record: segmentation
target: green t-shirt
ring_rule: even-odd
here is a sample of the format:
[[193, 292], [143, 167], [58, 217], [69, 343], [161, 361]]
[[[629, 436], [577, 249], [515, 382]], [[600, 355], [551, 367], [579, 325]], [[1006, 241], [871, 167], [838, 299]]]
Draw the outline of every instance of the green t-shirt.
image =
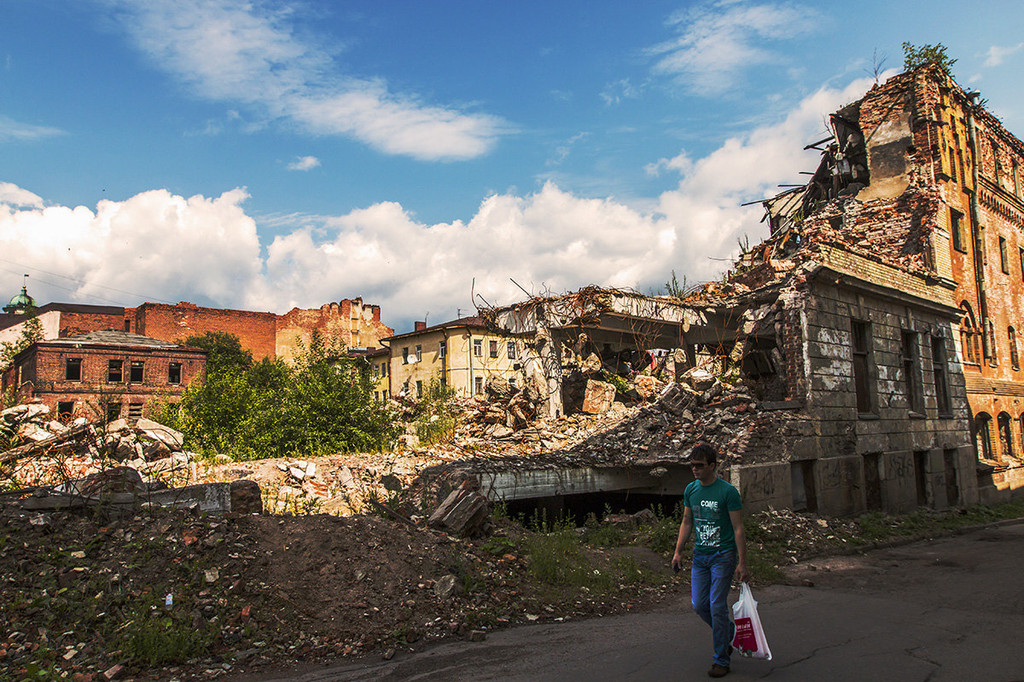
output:
[[729, 515], [729, 511], [736, 511], [742, 508], [740, 496], [736, 488], [721, 478], [717, 478], [714, 482], [706, 486], [697, 479], [688, 485], [684, 492], [684, 506], [691, 510], [694, 526], [694, 552], [704, 554], [713, 553], [722, 550], [736, 550], [735, 535]]

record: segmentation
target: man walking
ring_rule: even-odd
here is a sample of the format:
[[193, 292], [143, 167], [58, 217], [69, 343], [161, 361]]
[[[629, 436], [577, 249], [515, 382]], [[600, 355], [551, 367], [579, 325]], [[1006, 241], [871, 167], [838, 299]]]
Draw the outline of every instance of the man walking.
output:
[[694, 541], [691, 581], [692, 606], [698, 615], [711, 627], [714, 652], [713, 663], [707, 675], [718, 678], [729, 674], [731, 647], [734, 630], [729, 611], [728, 596], [734, 572], [742, 582], [750, 578], [746, 563], [746, 547], [740, 496], [736, 488], [717, 476], [717, 452], [711, 445], [699, 444], [690, 453], [690, 463], [695, 479], [684, 491], [684, 513], [672, 562], [673, 569], [678, 572], [682, 567], [682, 549], [693, 533]]

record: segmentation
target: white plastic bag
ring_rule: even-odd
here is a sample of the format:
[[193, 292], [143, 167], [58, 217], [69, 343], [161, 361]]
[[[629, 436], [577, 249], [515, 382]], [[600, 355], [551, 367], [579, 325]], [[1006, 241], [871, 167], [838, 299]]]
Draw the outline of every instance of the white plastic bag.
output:
[[736, 631], [732, 644], [736, 652], [749, 657], [771, 660], [772, 656], [757, 611], [757, 602], [753, 597], [747, 582], [742, 582], [739, 599], [733, 606], [733, 613]]

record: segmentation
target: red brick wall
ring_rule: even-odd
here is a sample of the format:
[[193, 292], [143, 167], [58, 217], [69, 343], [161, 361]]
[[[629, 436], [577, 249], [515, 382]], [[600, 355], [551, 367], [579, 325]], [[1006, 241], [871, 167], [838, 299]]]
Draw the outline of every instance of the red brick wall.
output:
[[60, 311], [60, 322], [59, 337], [65, 337], [72, 336], [92, 331], [98, 331], [111, 329], [120, 331], [124, 331], [124, 317], [118, 314], [96, 313], [88, 313]]
[[[22, 381], [30, 381], [32, 385], [22, 392], [25, 398], [39, 398], [56, 412], [59, 402], [73, 402], [76, 415], [98, 417], [101, 404], [109, 401], [122, 403], [125, 417], [129, 403], [143, 403], [143, 415], [148, 415], [153, 406], [153, 398], [176, 401], [192, 381], [204, 379], [206, 362], [205, 353], [192, 350], [172, 349], [146, 349], [126, 347], [111, 347], [73, 348], [40, 344], [23, 362]], [[69, 381], [65, 378], [68, 358], [81, 358], [81, 381]], [[115, 383], [108, 383], [108, 360], [122, 360], [122, 381]], [[131, 361], [142, 361], [144, 365], [143, 381], [138, 383], [129, 382]], [[181, 364], [181, 384], [169, 383], [169, 365], [172, 361]]]
[[308, 346], [313, 330], [318, 331], [327, 342], [336, 341], [348, 347], [381, 347], [380, 339], [393, 335], [393, 329], [380, 322], [380, 307], [375, 305], [365, 305], [357, 298], [323, 305], [318, 309], [303, 309], [295, 308], [278, 318], [277, 329], [277, 355], [285, 359], [293, 358], [302, 345]]
[[277, 317], [274, 313], [205, 308], [186, 303], [172, 305], [145, 303], [137, 308], [135, 314], [136, 333], [166, 341], [177, 341], [194, 334], [202, 334], [208, 332], [222, 332], [234, 334], [240, 339], [242, 347], [250, 351], [255, 359], [274, 358], [276, 354], [276, 339]]

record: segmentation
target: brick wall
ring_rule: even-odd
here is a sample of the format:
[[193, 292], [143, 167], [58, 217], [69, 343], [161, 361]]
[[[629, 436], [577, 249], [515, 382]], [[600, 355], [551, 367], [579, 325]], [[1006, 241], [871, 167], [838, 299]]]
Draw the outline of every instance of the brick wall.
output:
[[222, 332], [234, 334], [240, 339], [242, 347], [250, 351], [255, 359], [274, 358], [276, 354], [276, 333], [277, 317], [275, 313], [206, 308], [183, 302], [176, 305], [146, 303], [138, 307], [135, 312], [136, 333], [161, 340], [174, 342], [195, 334], [203, 334], [209, 332]]
[[[21, 381], [30, 383], [21, 387], [22, 397], [39, 399], [56, 411], [60, 403], [73, 403], [76, 415], [97, 417], [102, 406], [109, 402], [122, 404], [122, 416], [127, 416], [128, 406], [134, 402], [142, 405], [142, 415], [149, 415], [154, 397], [172, 401], [179, 398], [191, 381], [204, 380], [206, 359], [203, 351], [179, 349], [155, 349], [139, 347], [114, 347], [108, 346], [72, 347], [42, 344], [36, 346], [21, 363]], [[68, 359], [80, 359], [80, 380], [72, 381], [67, 379]], [[108, 381], [109, 360], [121, 360], [121, 381]], [[143, 362], [143, 381], [130, 382], [132, 362]], [[171, 362], [180, 364], [180, 383], [171, 383], [169, 369]], [[13, 368], [4, 379], [13, 383], [18, 368]]]
[[323, 305], [318, 309], [302, 309], [296, 308], [277, 318], [275, 353], [280, 357], [289, 361], [304, 347], [308, 347], [314, 331], [318, 332], [326, 342], [336, 341], [347, 347], [359, 347], [372, 348], [381, 346], [380, 340], [394, 335], [393, 329], [380, 322], [380, 307], [375, 305], [364, 305], [361, 299], [357, 298]]

